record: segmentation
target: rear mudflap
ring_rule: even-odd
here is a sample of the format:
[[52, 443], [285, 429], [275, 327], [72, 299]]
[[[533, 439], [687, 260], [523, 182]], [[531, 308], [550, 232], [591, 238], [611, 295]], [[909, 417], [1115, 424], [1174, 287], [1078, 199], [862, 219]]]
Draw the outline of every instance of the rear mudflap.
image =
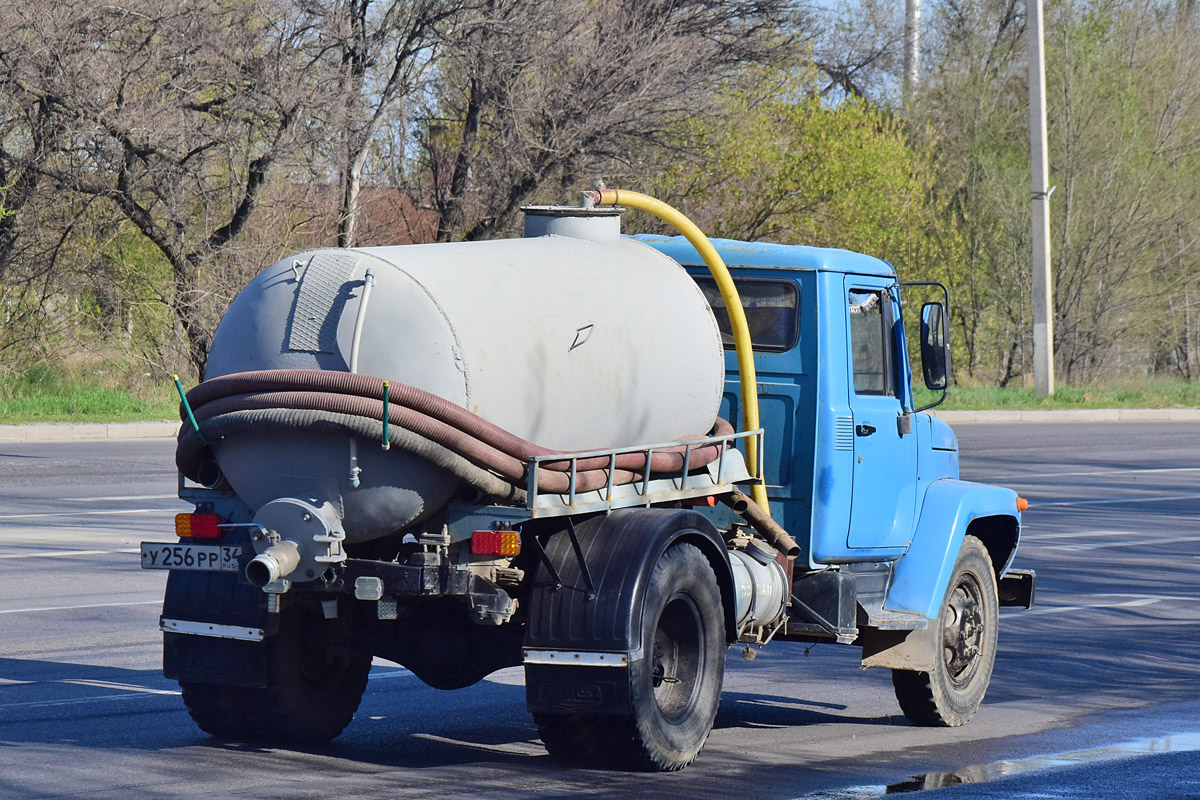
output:
[[260, 687], [265, 685], [266, 663], [264, 639], [274, 633], [278, 626], [278, 615], [268, 614], [262, 591], [242, 581], [238, 574], [225, 572], [173, 572], [168, 577], [161, 621], [164, 632], [163, 668], [165, 676], [178, 681], [218, 685]]

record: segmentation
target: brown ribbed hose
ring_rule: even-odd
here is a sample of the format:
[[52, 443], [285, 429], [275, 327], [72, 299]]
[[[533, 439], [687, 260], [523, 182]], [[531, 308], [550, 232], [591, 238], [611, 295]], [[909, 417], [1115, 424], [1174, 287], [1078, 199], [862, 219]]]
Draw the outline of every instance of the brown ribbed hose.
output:
[[[233, 412], [281, 410], [323, 412], [343, 418], [362, 418], [376, 422], [380, 433], [362, 438], [382, 438], [383, 379], [351, 373], [302, 370], [282, 370], [231, 374], [203, 382], [186, 395], [198, 422], [227, 417], [221, 427], [230, 432]], [[431, 442], [519, 485], [526, 479], [526, 462], [531, 456], [562, 455], [568, 459], [571, 453], [547, 449], [529, 442], [440, 397], [404, 384], [389, 384], [388, 422], [414, 434], [420, 442]], [[577, 460], [576, 491], [589, 491], [607, 486], [610, 461], [606, 456]], [[547, 470], [539, 476], [539, 490], [560, 495], [569, 491], [568, 461], [542, 463]], [[617, 456], [613, 484], [641, 481], [646, 462], [645, 454], [631, 453]], [[683, 468], [685, 446], [654, 452], [649, 465], [653, 472], [673, 472]], [[688, 458], [690, 469], [706, 466], [720, 455], [721, 445], [707, 445], [694, 448]], [[176, 457], [182, 469], [200, 454], [191, 444], [182, 453], [187, 427], [181, 434], [181, 452]], [[727, 422], [718, 418], [715, 433], [723, 436], [734, 431]], [[400, 442], [402, 449], [411, 449]]]
[[[208, 436], [208, 420], [229, 418], [236, 413], [246, 411], [310, 412], [374, 422], [373, 434], [367, 435], [356, 430], [347, 432], [365, 439], [382, 440], [382, 401], [320, 393], [286, 392], [241, 395], [213, 400], [195, 411], [195, 416]], [[401, 449], [412, 451], [407, 439], [398, 439], [393, 433], [406, 432], [444, 448], [518, 486], [523, 486], [527, 477], [524, 462], [460, 431], [430, 418], [393, 407], [389, 409], [389, 440]], [[578, 470], [576, 477], [576, 491], [589, 491], [607, 486], [607, 458], [603, 469]], [[563, 472], [540, 472], [539, 487], [545, 492], [563, 494], [569, 492], [570, 476]], [[618, 469], [614, 471], [614, 484], [629, 483], [641, 479], [640, 472]], [[227, 419], [225, 433], [231, 433]], [[361, 413], [365, 410], [379, 413]], [[305, 419], [318, 419], [310, 415]]]
[[[382, 421], [324, 411], [287, 409], [264, 409], [235, 411], [210, 417], [204, 421], [204, 432], [213, 438], [248, 433], [285, 433], [313, 435], [353, 436], [377, 440], [382, 437]], [[444, 447], [403, 429], [393, 429], [388, 432], [389, 441], [398, 449], [414, 454], [447, 471], [476, 488], [486, 495], [502, 502], [523, 502], [526, 495], [524, 490]], [[184, 425], [179, 434], [175, 461], [182, 473], [195, 480], [196, 470], [208, 446], [192, 427]]]
[[[329, 402], [344, 406], [344, 398], [355, 397], [375, 402], [369, 411], [348, 412], [328, 407], [346, 413], [356, 413], [377, 419], [382, 417], [383, 379], [355, 373], [317, 370], [272, 370], [237, 373], [206, 380], [187, 393], [188, 401], [199, 420], [202, 407], [221, 398], [244, 394], [287, 392], [323, 393], [331, 396]], [[523, 462], [535, 456], [562, 455], [568, 459], [572, 453], [542, 447], [517, 436], [450, 401], [407, 384], [391, 382], [389, 388], [389, 405], [408, 409], [459, 431]], [[673, 472], [683, 468], [684, 446], [655, 451], [650, 464], [651, 472]], [[692, 449], [689, 467], [704, 467], [721, 453], [717, 444]], [[644, 453], [628, 453], [617, 457], [617, 468], [641, 470], [645, 467]], [[606, 456], [577, 461], [577, 470], [607, 469], [610, 463]], [[728, 435], [735, 431], [727, 421], [717, 418], [713, 435]], [[542, 468], [567, 472], [571, 466], [565, 462], [543, 462]], [[389, 412], [389, 419], [403, 425], [428, 424], [409, 415], [405, 421], [395, 420]], [[701, 436], [685, 436], [683, 440]]]

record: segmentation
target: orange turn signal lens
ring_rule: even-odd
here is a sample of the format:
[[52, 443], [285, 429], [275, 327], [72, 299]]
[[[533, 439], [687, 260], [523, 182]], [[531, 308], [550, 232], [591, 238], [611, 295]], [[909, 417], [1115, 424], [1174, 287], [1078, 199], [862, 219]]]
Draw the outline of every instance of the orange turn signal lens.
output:
[[223, 521], [218, 515], [209, 513], [182, 513], [175, 516], [175, 525], [176, 535], [181, 538], [195, 538], [214, 539], [222, 537], [219, 526]]
[[715, 507], [716, 503], [716, 497], [712, 495], [683, 501], [680, 505], [684, 508], [705, 507]]
[[520, 532], [514, 531], [485, 531], [475, 531], [472, 535], [472, 553], [478, 555], [487, 555], [507, 557], [513, 557], [519, 555], [521, 548]]
[[1016, 505], [1018, 512], [1024, 512], [1028, 508], [1029, 504], [1028, 500], [1022, 497], [1018, 496], [1016, 500]]

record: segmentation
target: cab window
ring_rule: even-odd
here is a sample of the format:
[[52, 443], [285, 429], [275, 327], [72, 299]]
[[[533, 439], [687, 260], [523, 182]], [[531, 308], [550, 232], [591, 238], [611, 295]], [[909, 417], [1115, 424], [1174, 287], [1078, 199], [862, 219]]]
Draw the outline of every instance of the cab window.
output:
[[[798, 340], [799, 324], [799, 293], [797, 284], [789, 281], [765, 279], [734, 279], [744, 309], [753, 349], [762, 352], [780, 352], [792, 349]], [[710, 278], [696, 278], [716, 319], [726, 349], [734, 349], [733, 338], [728, 311], [714, 280]]]
[[891, 372], [892, 355], [887, 312], [889, 297], [885, 292], [879, 290], [851, 289], [848, 293], [848, 303], [852, 356], [854, 393], [861, 395], [895, 395]]

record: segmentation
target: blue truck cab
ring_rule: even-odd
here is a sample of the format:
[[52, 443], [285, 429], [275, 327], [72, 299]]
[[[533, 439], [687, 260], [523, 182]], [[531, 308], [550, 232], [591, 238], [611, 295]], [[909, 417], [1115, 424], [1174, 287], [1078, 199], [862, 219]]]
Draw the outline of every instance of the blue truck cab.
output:
[[[781, 637], [861, 644], [864, 665], [930, 672], [943, 654], [938, 630], [950, 595], [987, 589], [951, 586], [968, 536], [986, 552], [999, 605], [1031, 606], [1034, 574], [1010, 569], [1020, 536], [1020, 498], [1010, 489], [959, 480], [958, 442], [949, 425], [916, 406], [902, 303], [903, 288], [893, 267], [883, 260], [845, 250], [713, 239], [713, 243], [734, 276], [750, 328], [758, 383], [759, 419], [765, 432], [762, 461], [772, 515], [802, 546], [793, 573], [791, 616]], [[682, 237], [642, 235], [636, 238], [684, 265], [703, 289], [725, 334], [730, 330], [722, 298], [696, 250]], [[721, 415], [730, 420], [740, 419], [741, 391], [731, 337], [727, 337], [727, 377]]]

